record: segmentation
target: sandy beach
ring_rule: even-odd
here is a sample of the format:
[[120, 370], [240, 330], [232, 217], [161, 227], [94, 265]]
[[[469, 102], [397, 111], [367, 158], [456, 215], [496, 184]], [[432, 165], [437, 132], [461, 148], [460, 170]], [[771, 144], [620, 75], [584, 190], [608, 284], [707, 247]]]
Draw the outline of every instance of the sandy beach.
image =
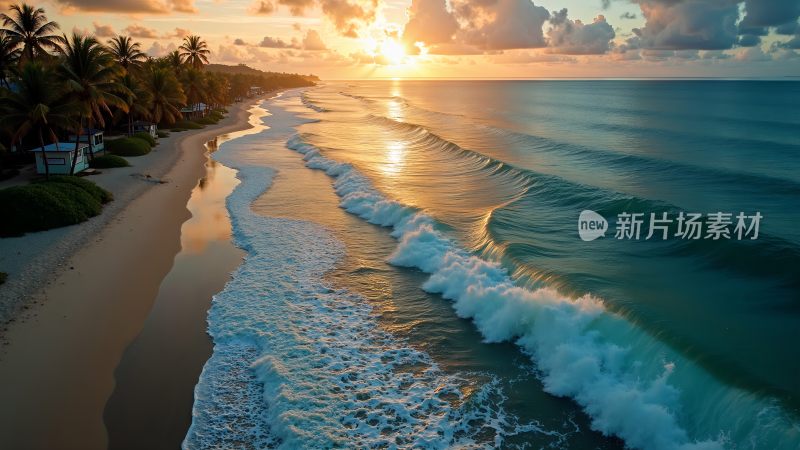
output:
[[[0, 289], [0, 320], [4, 344], [0, 356], [0, 440], [6, 449], [99, 449], [108, 447], [108, 439], [103, 420], [104, 408], [115, 387], [114, 373], [126, 349], [143, 327], [162, 283], [181, 247], [181, 225], [192, 216], [186, 207], [190, 194], [206, 171], [204, 144], [219, 135], [249, 128], [249, 109], [255, 102], [249, 101], [229, 107], [229, 115], [218, 124], [195, 132], [174, 133], [161, 141], [150, 155], [130, 159], [133, 167], [108, 170], [89, 179], [114, 193], [115, 199], [100, 216], [82, 224], [17, 238], [0, 240], [0, 270], [10, 273], [9, 282]], [[206, 290], [219, 289], [225, 280], [204, 284]], [[204, 292], [209, 298], [214, 292]]]

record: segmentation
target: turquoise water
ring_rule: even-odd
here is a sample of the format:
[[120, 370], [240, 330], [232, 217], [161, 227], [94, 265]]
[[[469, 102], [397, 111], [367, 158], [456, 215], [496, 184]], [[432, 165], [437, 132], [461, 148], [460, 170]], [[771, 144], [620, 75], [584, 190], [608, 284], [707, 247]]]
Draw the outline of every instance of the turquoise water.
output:
[[[643, 81], [465, 82], [361, 81], [326, 85], [266, 102], [265, 131], [226, 143], [215, 156], [238, 171], [242, 183], [229, 201], [236, 243], [250, 254], [210, 311], [210, 329], [216, 347], [196, 392], [196, 416], [184, 446], [191, 448], [245, 441], [261, 446], [290, 448], [343, 446], [410, 447], [701, 448], [797, 448], [800, 444], [798, 362], [800, 235], [794, 226], [800, 183], [800, 84], [779, 82]], [[764, 215], [757, 240], [616, 240], [612, 233], [589, 243], [579, 239], [576, 220], [585, 208], [600, 213], [615, 227], [617, 213], [729, 212]], [[250, 428], [231, 432], [237, 422]]]

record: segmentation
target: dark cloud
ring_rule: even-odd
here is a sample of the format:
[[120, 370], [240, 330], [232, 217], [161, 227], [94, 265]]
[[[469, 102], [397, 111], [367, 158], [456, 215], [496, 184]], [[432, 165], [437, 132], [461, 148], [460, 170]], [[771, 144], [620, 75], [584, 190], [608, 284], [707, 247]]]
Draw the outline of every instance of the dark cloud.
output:
[[295, 16], [300, 16], [304, 14], [305, 10], [311, 8], [314, 4], [314, 0], [278, 0], [278, 3], [289, 8], [291, 14]]
[[287, 42], [280, 38], [275, 38], [267, 36], [262, 39], [262, 40], [258, 45], [259, 47], [268, 48], [277, 48], [281, 49], [296, 48], [300, 48], [298, 44], [294, 38], [291, 42]]
[[705, 50], [724, 49], [731, 48], [737, 40], [738, 31], [736, 23], [739, 16], [737, 0], [636, 0], [639, 4], [646, 21], [644, 28], [632, 30], [641, 40], [642, 48], [666, 50], [696, 49]]
[[140, 13], [157, 14], [164, 14], [172, 11], [183, 12], [196, 12], [194, 5], [194, 0], [140, 0], [136, 1], [124, 0], [54, 0], [54, 3], [68, 9], [87, 11], [102, 12]]
[[250, 6], [250, 11], [256, 14], [263, 15], [267, 15], [271, 14], [276, 10], [274, 5], [271, 1], [259, 0], [254, 3]]
[[102, 25], [93, 21], [94, 33], [97, 37], [104, 38], [112, 37], [116, 35], [115, 31], [113, 29], [110, 25]]
[[745, 3], [745, 15], [741, 22], [740, 26], [745, 27], [772, 27], [792, 23], [796, 24], [799, 16], [800, 18], [800, 1], [796, 0], [747, 0]]
[[157, 31], [151, 28], [148, 28], [140, 24], [132, 24], [124, 29], [124, 33], [134, 38], [155, 39], [159, 37]]
[[615, 36], [614, 30], [607, 22], [604, 16], [600, 15], [590, 24], [584, 24], [579, 20], [572, 21], [567, 16], [567, 9], [565, 8], [560, 11], [554, 11], [550, 20], [551, 27], [548, 32], [550, 52], [573, 55], [598, 54], [603, 54], [609, 51], [611, 43]]
[[739, 36], [737, 41], [737, 45], [743, 47], [752, 47], [761, 44], [761, 37], [757, 35], [751, 34], [747, 34]]

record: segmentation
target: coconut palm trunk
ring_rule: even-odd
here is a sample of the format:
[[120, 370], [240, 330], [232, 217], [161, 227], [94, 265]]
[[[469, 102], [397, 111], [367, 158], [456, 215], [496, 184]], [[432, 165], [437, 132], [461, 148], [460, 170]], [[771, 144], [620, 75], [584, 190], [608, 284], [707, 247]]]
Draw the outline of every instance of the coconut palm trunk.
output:
[[81, 114], [79, 115], [78, 128], [76, 134], [76, 142], [70, 170], [70, 175], [74, 175], [77, 160], [79, 155], [80, 145], [80, 137], [82, 132], [83, 126], [83, 115]]
[[45, 150], [45, 146], [43, 137], [41, 129], [38, 130], [38, 135], [42, 152], [42, 156], [44, 164], [45, 170], [45, 179], [49, 181], [49, 175], [50, 175], [48, 159]]

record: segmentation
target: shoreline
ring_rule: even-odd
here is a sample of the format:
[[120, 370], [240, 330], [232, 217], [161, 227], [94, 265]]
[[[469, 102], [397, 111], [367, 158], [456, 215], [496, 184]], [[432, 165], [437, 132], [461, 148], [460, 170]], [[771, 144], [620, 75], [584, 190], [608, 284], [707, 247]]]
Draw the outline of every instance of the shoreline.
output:
[[[162, 151], [147, 173], [154, 178], [169, 180], [163, 184], [148, 181], [134, 183], [129, 177], [115, 177], [118, 183], [127, 185], [127, 189], [116, 185], [114, 209], [105, 211], [97, 219], [51, 234], [68, 243], [32, 258], [30, 264], [52, 258], [52, 264], [27, 275], [29, 281], [39, 279], [40, 289], [24, 295], [25, 280], [21, 279], [12, 293], [18, 295], [17, 310], [27, 312], [7, 322], [2, 329], [6, 343], [0, 353], [0, 397], [8, 408], [0, 408], [0, 441], [12, 448], [107, 448], [108, 437], [103, 420], [104, 408], [115, 387], [114, 373], [126, 349], [141, 331], [155, 301], [162, 281], [171, 269], [181, 248], [181, 227], [192, 216], [186, 206], [192, 191], [206, 172], [207, 153], [204, 144], [220, 135], [250, 128], [250, 108], [264, 99], [258, 98], [229, 107], [229, 115], [218, 124], [196, 132], [184, 132], [155, 148]], [[133, 170], [146, 166], [137, 159]], [[90, 178], [105, 187], [98, 176]], [[172, 143], [171, 154], [163, 153]], [[80, 232], [75, 230], [84, 226], [90, 227]]]

